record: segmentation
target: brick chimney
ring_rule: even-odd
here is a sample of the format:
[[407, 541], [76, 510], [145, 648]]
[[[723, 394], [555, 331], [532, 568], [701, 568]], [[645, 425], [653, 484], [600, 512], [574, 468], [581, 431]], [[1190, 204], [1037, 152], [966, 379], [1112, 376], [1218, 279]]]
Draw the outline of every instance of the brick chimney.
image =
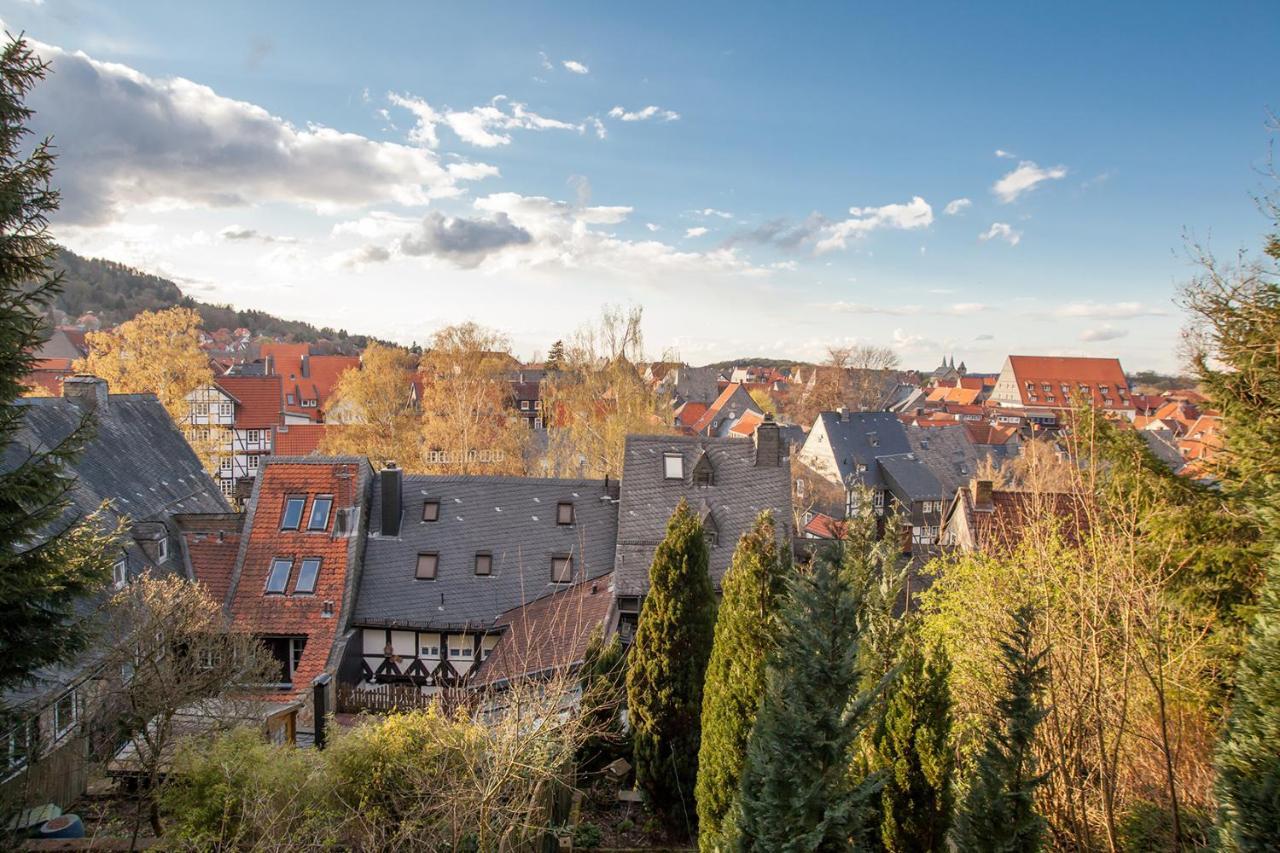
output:
[[971, 491], [974, 507], [976, 511], [990, 512], [994, 511], [993, 498], [993, 481], [974, 478], [971, 482]]
[[772, 414], [765, 414], [763, 422], [758, 425], [754, 433], [755, 449], [755, 467], [780, 467], [782, 458], [782, 443], [779, 426], [774, 420]]
[[399, 537], [402, 514], [402, 470], [397, 468], [394, 462], [390, 462], [379, 474], [381, 497], [381, 532], [382, 536]]
[[106, 411], [109, 403], [108, 385], [105, 379], [86, 374], [78, 374], [63, 378], [63, 397], [72, 400], [81, 407], [91, 411]]

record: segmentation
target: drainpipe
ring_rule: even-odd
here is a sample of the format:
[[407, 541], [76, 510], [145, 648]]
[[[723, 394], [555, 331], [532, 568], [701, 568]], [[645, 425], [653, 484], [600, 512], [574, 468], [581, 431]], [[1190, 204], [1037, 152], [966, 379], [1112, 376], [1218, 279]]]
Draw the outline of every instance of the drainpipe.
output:
[[327, 689], [332, 679], [331, 674], [323, 673], [314, 678], [312, 683], [314, 718], [314, 744], [317, 749], [322, 749], [326, 746], [327, 700]]

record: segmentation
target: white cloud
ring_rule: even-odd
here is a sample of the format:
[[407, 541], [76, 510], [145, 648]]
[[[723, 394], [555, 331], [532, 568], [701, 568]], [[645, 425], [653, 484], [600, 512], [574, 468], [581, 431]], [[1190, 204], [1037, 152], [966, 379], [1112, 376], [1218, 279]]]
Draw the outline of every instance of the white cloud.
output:
[[681, 117], [677, 112], [660, 108], [654, 105], [649, 105], [637, 111], [628, 111], [619, 105], [614, 107], [608, 112], [609, 117], [621, 120], [625, 122], [646, 121], [653, 118], [658, 118], [665, 122], [677, 120]]
[[957, 215], [973, 204], [969, 198], [958, 198], [949, 202], [944, 208], [944, 214], [951, 216]]
[[604, 123], [596, 116], [592, 116], [586, 119], [586, 124], [590, 125], [594, 130], [598, 139], [602, 140], [607, 138], [607, 129]]
[[996, 149], [994, 153], [997, 158], [1006, 159], [1015, 159], [1016, 155], [1011, 152], [1001, 149]]
[[262, 232], [256, 229], [234, 225], [223, 228], [219, 232], [219, 238], [228, 241], [255, 241], [265, 243], [294, 244], [298, 242], [296, 238], [282, 237]]
[[692, 227], [685, 230], [685, 238], [695, 238], [703, 236], [708, 233], [708, 229], [705, 227]]
[[881, 229], [913, 230], [929, 226], [933, 221], [933, 212], [931, 207], [922, 197], [916, 196], [907, 204], [891, 204], [880, 207], [850, 207], [851, 218], [827, 225], [820, 230], [821, 237], [814, 248], [819, 254], [837, 249], [845, 248], [847, 239]]
[[315, 125], [300, 128], [256, 105], [222, 96], [212, 89], [183, 78], [153, 78], [125, 65], [97, 61], [85, 55], [32, 41], [33, 50], [52, 63], [52, 74], [31, 93], [30, 104], [36, 112], [31, 126], [37, 137], [55, 133], [59, 142], [57, 181], [63, 196], [59, 224], [103, 224], [132, 208], [227, 207], [278, 202], [308, 205], [326, 211], [383, 202], [414, 205], [461, 194], [459, 182], [497, 173], [491, 166], [460, 163], [458, 172], [443, 166], [432, 152], [418, 147], [386, 142]]
[[897, 316], [969, 316], [991, 310], [991, 306], [981, 303], [957, 303], [946, 306], [924, 306], [916, 304], [899, 304], [883, 306], [840, 301], [817, 306], [823, 311], [855, 314]]
[[[410, 140], [433, 149], [439, 145], [437, 126], [443, 124], [464, 142], [483, 148], [491, 148], [510, 144], [512, 140], [509, 131], [518, 129], [535, 131], [552, 130], [585, 131], [586, 123], [573, 123], [546, 117], [528, 109], [524, 103], [511, 101], [502, 95], [495, 96], [488, 105], [478, 106], [465, 111], [445, 109], [439, 112], [421, 97], [391, 92], [387, 96], [390, 103], [411, 112], [417, 121], [409, 133]], [[597, 127], [597, 136], [601, 128]]]
[[1062, 305], [1053, 311], [1054, 316], [1072, 318], [1094, 318], [1129, 319], [1147, 316], [1166, 316], [1167, 311], [1135, 302], [1102, 303], [1091, 301], [1081, 301]]
[[650, 222], [645, 224], [646, 229], [652, 232], [656, 232], [661, 230], [661, 226], [654, 223]]
[[693, 211], [693, 214], [707, 218], [714, 217], [724, 219], [732, 219], [734, 215], [730, 212], [723, 211], [712, 208], [704, 208], [704, 209]]
[[1086, 342], [1103, 342], [1115, 340], [1128, 336], [1128, 330], [1112, 326], [1109, 324], [1103, 324], [1102, 326], [1089, 329], [1083, 332], [1080, 336], [1080, 340]]
[[548, 71], [554, 70], [554, 66], [545, 52], [540, 51], [538, 55], [541, 68]]
[[1016, 168], [999, 179], [992, 187], [992, 192], [1004, 203], [1012, 202], [1041, 183], [1050, 180], [1058, 180], [1064, 178], [1068, 171], [1066, 167], [1061, 165], [1048, 168], [1042, 168], [1032, 161], [1021, 161]]
[[629, 206], [596, 206], [594, 207], [579, 207], [575, 213], [575, 217], [580, 221], [589, 224], [617, 224], [622, 222], [633, 212], [633, 208]]
[[589, 74], [589, 68], [584, 64], [575, 60], [565, 60], [561, 63], [565, 69], [575, 74], [584, 75]]
[[1016, 246], [1021, 239], [1022, 233], [1014, 229], [1007, 223], [997, 222], [992, 224], [986, 232], [979, 235], [979, 240], [985, 242], [998, 239], [1006, 242], [1012, 246]]

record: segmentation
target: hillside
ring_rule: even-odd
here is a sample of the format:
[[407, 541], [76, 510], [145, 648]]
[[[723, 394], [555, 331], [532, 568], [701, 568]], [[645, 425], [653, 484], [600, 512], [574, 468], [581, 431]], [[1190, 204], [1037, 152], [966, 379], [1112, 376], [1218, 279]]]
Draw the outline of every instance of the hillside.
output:
[[105, 328], [129, 320], [138, 313], [180, 306], [193, 308], [201, 314], [206, 330], [243, 327], [258, 335], [280, 340], [313, 343], [330, 340], [340, 349], [361, 349], [371, 338], [363, 335], [350, 335], [347, 331], [316, 327], [308, 323], [280, 318], [262, 311], [236, 309], [231, 306], [206, 303], [187, 297], [172, 281], [108, 260], [83, 257], [59, 247], [54, 267], [63, 273], [63, 291], [55, 303], [55, 308], [65, 313], [70, 323], [87, 311], [97, 315]]

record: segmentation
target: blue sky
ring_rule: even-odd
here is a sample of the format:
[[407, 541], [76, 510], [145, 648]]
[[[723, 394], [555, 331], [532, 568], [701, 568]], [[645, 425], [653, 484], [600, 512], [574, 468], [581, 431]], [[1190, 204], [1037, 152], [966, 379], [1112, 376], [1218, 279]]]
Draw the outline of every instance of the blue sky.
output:
[[1129, 369], [1174, 369], [1181, 317], [1172, 297], [1193, 271], [1184, 254], [1184, 232], [1208, 241], [1222, 255], [1259, 245], [1267, 224], [1255, 205], [1270, 142], [1266, 111], [1280, 107], [1273, 51], [1280, 29], [1274, 3], [1048, 7], [860, 4], [385, 4], [373, 11], [348, 4], [106, 4], [51, 1], [0, 4], [6, 28], [27, 31], [55, 73], [34, 97], [39, 126], [62, 146], [65, 208], [55, 227], [68, 246], [171, 276], [195, 295], [413, 342], [445, 323], [473, 319], [509, 332], [519, 354], [532, 357], [613, 302], [645, 305], [648, 350], [700, 362], [750, 354], [817, 359], [827, 344], [866, 342], [895, 346], [908, 366], [931, 367], [946, 350], [978, 369], [996, 370], [1008, 352], [1119, 355]]

